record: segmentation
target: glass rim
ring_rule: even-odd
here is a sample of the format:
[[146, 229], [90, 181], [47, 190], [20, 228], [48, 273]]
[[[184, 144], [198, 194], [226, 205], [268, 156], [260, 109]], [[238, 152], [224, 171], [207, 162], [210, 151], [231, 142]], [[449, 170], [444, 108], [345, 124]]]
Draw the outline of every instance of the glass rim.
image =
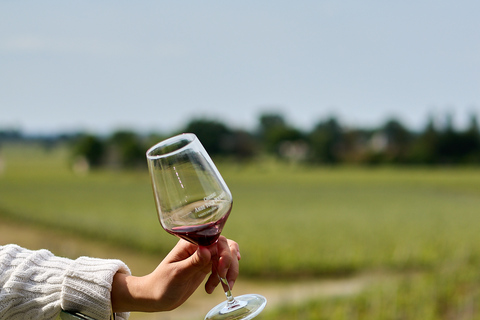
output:
[[[146, 155], [147, 159], [152, 160], [163, 158], [176, 154], [187, 148], [191, 144], [196, 140], [198, 140], [198, 138], [195, 134], [191, 133], [183, 133], [176, 135], [161, 141], [157, 143], [151, 147], [147, 150]], [[151, 153], [153, 152], [161, 147], [165, 147], [166, 146], [171, 145], [175, 142], [183, 141], [181, 140], [185, 140], [189, 143], [187, 143], [181, 147], [163, 154], [155, 155]]]

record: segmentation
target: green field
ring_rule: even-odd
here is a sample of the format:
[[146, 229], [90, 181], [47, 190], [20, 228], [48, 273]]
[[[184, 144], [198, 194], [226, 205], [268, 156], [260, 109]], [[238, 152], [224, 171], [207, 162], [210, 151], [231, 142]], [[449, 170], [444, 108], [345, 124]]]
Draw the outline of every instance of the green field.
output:
[[[234, 196], [234, 207], [223, 234], [239, 242], [242, 250], [242, 275], [257, 279], [276, 279], [280, 281], [293, 281], [298, 278], [339, 277], [368, 272], [390, 272], [402, 275], [353, 297], [312, 301], [300, 306], [266, 312], [261, 318], [271, 319], [480, 319], [480, 168], [307, 168], [271, 162], [245, 166], [223, 163], [217, 164]], [[88, 237], [129, 247], [149, 253], [166, 253], [177, 240], [162, 230], [157, 220], [148, 172], [99, 171], [83, 175], [73, 174], [68, 165], [66, 149], [46, 150], [36, 147], [4, 146], [1, 154], [6, 166], [0, 176], [0, 215], [23, 222], [71, 231]]]

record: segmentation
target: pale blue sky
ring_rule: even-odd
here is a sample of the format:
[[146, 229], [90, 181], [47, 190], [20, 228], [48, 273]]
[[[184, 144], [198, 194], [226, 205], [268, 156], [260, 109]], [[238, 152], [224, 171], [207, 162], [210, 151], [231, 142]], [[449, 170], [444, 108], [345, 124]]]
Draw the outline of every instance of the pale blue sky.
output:
[[453, 112], [458, 123], [462, 123], [472, 111], [480, 115], [480, 0], [358, 1], [354, 0], [276, 1], [15, 1], [0, 0], [0, 129], [11, 126], [34, 134], [82, 129], [101, 132], [128, 127], [138, 130], [167, 132], [179, 128], [194, 117], [216, 118], [233, 126], [249, 129], [254, 127], [260, 114], [266, 111], [281, 112], [292, 125], [306, 129], [333, 113], [345, 124], [357, 126], [377, 126], [393, 114], [413, 128], [423, 127], [429, 113], [443, 114]]

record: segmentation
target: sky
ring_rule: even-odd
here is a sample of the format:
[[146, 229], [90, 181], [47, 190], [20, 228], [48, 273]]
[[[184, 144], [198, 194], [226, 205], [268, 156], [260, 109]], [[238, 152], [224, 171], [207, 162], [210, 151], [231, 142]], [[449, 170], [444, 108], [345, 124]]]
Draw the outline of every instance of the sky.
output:
[[30, 133], [43, 134], [82, 130], [103, 133], [121, 129], [162, 132], [177, 131], [192, 119], [203, 118], [221, 121], [232, 127], [250, 130], [257, 126], [260, 115], [267, 113], [282, 114], [290, 125], [308, 131], [319, 122], [333, 115], [346, 126], [378, 126], [394, 116], [412, 129], [423, 129], [430, 115], [440, 119], [451, 113], [457, 126], [465, 125], [471, 114], [480, 114], [480, 0], [445, 0], [387, 1], [383, 0], [225, 1], [91, 1], [24, 1], [0, 0], [0, 129], [18, 129]]

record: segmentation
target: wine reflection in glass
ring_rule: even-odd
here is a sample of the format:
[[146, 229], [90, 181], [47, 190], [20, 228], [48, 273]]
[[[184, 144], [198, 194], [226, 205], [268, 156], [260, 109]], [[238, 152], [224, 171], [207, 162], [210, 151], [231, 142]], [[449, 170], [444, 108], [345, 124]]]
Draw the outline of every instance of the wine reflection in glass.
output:
[[[147, 161], [153, 188], [156, 206], [161, 225], [167, 232], [200, 246], [208, 247], [216, 244], [232, 208], [232, 195], [221, 175], [208, 154], [196, 136], [190, 132], [172, 137], [153, 146], [147, 152]], [[266, 298], [257, 294], [248, 294], [236, 297], [232, 296], [227, 280], [219, 277], [225, 292], [227, 300], [213, 308], [206, 316], [205, 320], [241, 320], [252, 319], [262, 311], [266, 304]], [[213, 268], [215, 271], [218, 258], [213, 260]]]

